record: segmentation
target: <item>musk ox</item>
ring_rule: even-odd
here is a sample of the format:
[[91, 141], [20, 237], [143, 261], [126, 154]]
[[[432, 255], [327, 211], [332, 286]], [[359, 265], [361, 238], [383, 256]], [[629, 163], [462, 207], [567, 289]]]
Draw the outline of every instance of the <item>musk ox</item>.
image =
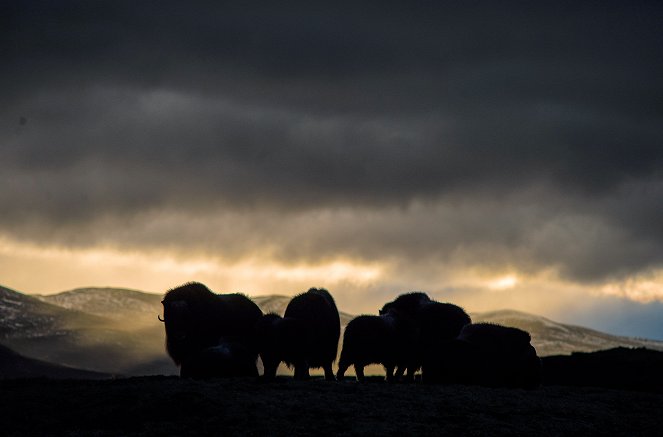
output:
[[417, 334], [416, 328], [411, 318], [400, 315], [393, 309], [378, 316], [372, 315], [360, 315], [349, 322], [345, 330], [342, 350], [339, 361], [337, 379], [341, 381], [350, 364], [354, 366], [358, 382], [364, 380], [364, 366], [371, 364], [382, 364], [385, 369], [387, 381], [392, 382], [395, 378], [394, 371], [396, 367], [403, 368], [407, 367], [413, 356]]
[[326, 380], [335, 380], [332, 365], [336, 358], [340, 332], [340, 317], [333, 298], [326, 289], [311, 288], [306, 292], [293, 297], [287, 306], [283, 317], [275, 314], [264, 315], [256, 325], [256, 332], [260, 354], [264, 367], [264, 378], [274, 379], [279, 362], [284, 362], [290, 367], [294, 367], [294, 378], [299, 379], [309, 378], [309, 368], [323, 368]]
[[192, 282], [173, 289], [166, 293], [162, 302], [164, 314], [164, 318], [159, 320], [164, 321], [166, 334], [166, 349], [176, 365], [183, 366], [180, 370], [182, 376], [196, 376], [196, 369], [204, 367], [201, 360], [206, 357], [218, 362], [224, 354], [208, 349], [223, 345], [233, 345], [229, 348], [237, 352], [241, 350], [243, 356], [248, 355], [252, 358], [254, 369], [258, 354], [255, 342], [254, 326], [263, 313], [258, 306], [243, 294], [214, 294], [202, 283]]
[[536, 351], [530, 342], [531, 338], [528, 333], [520, 329], [485, 323], [466, 325], [457, 338], [438, 345], [434, 351], [426, 356], [422, 368], [422, 380], [426, 383], [449, 383], [479, 385], [498, 387], [536, 388], [541, 383], [541, 363]]
[[[412, 381], [415, 373], [421, 366], [427, 355], [442, 343], [457, 337], [463, 327], [471, 323], [471, 319], [463, 309], [450, 303], [442, 303], [431, 300], [427, 294], [422, 292], [411, 292], [398, 296], [395, 300], [384, 305], [380, 311], [381, 315], [392, 310], [411, 318], [417, 329], [418, 333], [413, 358], [407, 368], [407, 380]], [[406, 369], [399, 365], [396, 376], [400, 377]]]

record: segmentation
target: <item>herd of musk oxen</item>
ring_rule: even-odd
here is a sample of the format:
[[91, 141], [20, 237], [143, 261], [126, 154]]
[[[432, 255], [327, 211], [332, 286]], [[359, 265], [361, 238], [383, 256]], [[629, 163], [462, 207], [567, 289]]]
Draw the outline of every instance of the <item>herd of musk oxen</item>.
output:
[[275, 377], [278, 365], [282, 362], [294, 370], [294, 379], [307, 379], [311, 368], [323, 368], [326, 380], [343, 380], [348, 367], [353, 366], [358, 381], [364, 380], [364, 367], [370, 364], [383, 364], [388, 381], [414, 381], [415, 372], [421, 369], [421, 379], [424, 383], [475, 384], [488, 386], [534, 388], [541, 383], [541, 365], [528, 333], [519, 329], [484, 323], [473, 324], [465, 311], [454, 304], [436, 302], [423, 292], [407, 293], [384, 305], [376, 315], [359, 315], [346, 326], [336, 376], [333, 372], [341, 330], [339, 314], [333, 298], [327, 290], [313, 288], [292, 298], [283, 315], [265, 314], [247, 296], [240, 294], [215, 294], [202, 284], [193, 282], [183, 285], [167, 292], [162, 302], [167, 351], [180, 370], [181, 377], [194, 378], [258, 376], [257, 359], [260, 354], [264, 369], [263, 378], [269, 380]]

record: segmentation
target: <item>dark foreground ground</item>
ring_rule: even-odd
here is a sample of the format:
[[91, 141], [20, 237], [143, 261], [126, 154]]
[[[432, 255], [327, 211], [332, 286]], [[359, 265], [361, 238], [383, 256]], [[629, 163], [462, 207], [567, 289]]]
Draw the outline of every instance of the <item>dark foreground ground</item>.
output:
[[102, 381], [12, 380], [0, 381], [0, 435], [16, 436], [31, 435], [60, 435], [95, 436], [141, 435], [396, 435], [663, 435], [663, 393], [652, 393], [591, 388], [552, 386], [532, 391], [456, 386], [428, 386], [417, 384], [386, 384], [377, 379], [361, 384], [355, 382], [331, 383], [318, 379], [300, 383], [284, 377], [270, 384], [251, 379], [201, 381], [181, 380], [175, 377], [145, 377]]

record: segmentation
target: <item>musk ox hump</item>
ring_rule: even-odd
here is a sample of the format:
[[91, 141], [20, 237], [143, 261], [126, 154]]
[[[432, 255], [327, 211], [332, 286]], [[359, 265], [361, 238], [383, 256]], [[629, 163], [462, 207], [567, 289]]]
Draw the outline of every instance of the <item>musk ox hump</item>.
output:
[[409, 316], [414, 317], [421, 307], [426, 304], [432, 302], [429, 296], [424, 292], [415, 291], [399, 295], [394, 301], [386, 303], [379, 312], [381, 314], [387, 313], [389, 311], [395, 309]]
[[467, 313], [460, 307], [450, 303], [430, 302], [421, 307], [417, 316], [422, 332], [427, 335], [432, 335], [436, 337], [440, 340], [448, 340], [457, 337], [465, 326], [471, 323], [471, 319]]
[[215, 295], [208, 287], [201, 283], [197, 282], [190, 282], [167, 291], [162, 302], [165, 304], [174, 301], [192, 301], [213, 299]]

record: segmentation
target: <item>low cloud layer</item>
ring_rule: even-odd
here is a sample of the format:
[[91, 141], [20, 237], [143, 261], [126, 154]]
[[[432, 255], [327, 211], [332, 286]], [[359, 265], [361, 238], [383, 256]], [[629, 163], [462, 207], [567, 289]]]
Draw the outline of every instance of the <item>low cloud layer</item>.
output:
[[75, 248], [113, 247], [118, 250], [157, 250], [229, 260], [264, 258], [286, 264], [319, 263], [340, 259], [366, 263], [386, 263], [406, 272], [476, 268], [536, 275], [552, 269], [565, 280], [598, 285], [663, 269], [663, 57], [663, 10], [657, 2], [557, 2], [544, 5], [514, 2], [447, 6], [434, 2], [391, 2], [367, 6], [348, 5], [270, 4], [236, 9], [214, 2], [193, 7], [174, 3], [22, 2], [9, 6], [5, 61], [1, 70], [3, 104], [0, 110], [0, 234], [12, 241]]

